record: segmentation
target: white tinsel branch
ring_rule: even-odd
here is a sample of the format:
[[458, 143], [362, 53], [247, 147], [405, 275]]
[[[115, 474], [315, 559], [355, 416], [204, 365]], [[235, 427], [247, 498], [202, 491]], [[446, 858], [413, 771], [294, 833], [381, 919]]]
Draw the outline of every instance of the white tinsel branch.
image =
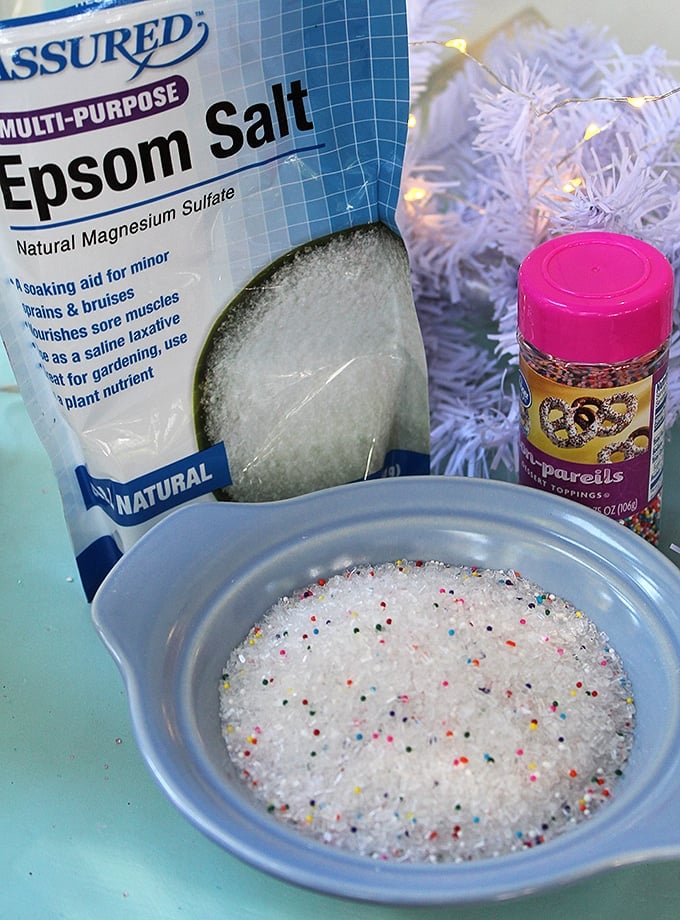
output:
[[426, 88], [430, 74], [439, 64], [446, 50], [442, 45], [452, 37], [452, 29], [456, 26], [460, 27], [469, 15], [470, 3], [464, 0], [410, 0], [407, 5], [409, 40], [411, 49], [410, 62], [411, 101], [415, 106], [421, 94]]

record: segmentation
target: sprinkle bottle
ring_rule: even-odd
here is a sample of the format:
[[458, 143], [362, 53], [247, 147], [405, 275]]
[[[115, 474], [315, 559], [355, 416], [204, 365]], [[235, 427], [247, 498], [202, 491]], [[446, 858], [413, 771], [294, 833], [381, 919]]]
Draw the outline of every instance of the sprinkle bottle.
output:
[[529, 254], [520, 267], [518, 282], [518, 337], [520, 352], [520, 429], [519, 482], [580, 502], [624, 524], [654, 545], [658, 544], [663, 470], [668, 357], [673, 310], [673, 272], [667, 259], [657, 249], [635, 238], [614, 233], [594, 231], [569, 234], [543, 243]]

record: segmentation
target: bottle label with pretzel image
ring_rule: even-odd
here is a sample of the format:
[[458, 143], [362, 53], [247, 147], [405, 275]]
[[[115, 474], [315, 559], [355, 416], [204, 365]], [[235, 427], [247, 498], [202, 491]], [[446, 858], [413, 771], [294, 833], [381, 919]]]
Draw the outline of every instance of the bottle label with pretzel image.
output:
[[[662, 481], [667, 373], [667, 362], [657, 366], [653, 374], [639, 379], [629, 379], [618, 386], [617, 374], [611, 375], [609, 386], [588, 387], [558, 380], [541, 375], [524, 354], [520, 358], [520, 413], [521, 417], [519, 481], [577, 501], [627, 524], [636, 523], [635, 529], [644, 529], [643, 520], [653, 521], [658, 514]], [[654, 541], [652, 533], [644, 532], [643, 536]]]
[[675, 296], [674, 271], [666, 255], [645, 240], [609, 231], [596, 230], [556, 235], [537, 246], [524, 259], [518, 271], [518, 338], [520, 361], [520, 395], [519, 482], [580, 502], [622, 523], [656, 546], [659, 541], [668, 359]]

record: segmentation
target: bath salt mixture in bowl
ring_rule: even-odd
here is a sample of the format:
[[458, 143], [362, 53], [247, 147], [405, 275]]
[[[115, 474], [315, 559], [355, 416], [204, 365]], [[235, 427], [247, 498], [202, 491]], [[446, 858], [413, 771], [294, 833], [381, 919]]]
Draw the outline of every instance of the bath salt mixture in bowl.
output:
[[255, 797], [271, 814], [328, 844], [381, 860], [445, 862], [496, 856], [534, 847], [575, 826], [607, 802], [624, 770], [633, 743], [635, 710], [631, 685], [619, 657], [599, 628], [580, 610], [511, 571], [458, 567], [436, 562], [398, 562], [349, 570], [301, 589], [273, 606], [228, 658], [219, 689], [221, 725], [229, 756]]

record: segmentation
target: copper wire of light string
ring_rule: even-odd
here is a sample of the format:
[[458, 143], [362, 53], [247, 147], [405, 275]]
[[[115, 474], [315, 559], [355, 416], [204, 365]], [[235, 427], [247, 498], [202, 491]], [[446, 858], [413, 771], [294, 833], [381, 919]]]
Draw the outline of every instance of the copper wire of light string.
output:
[[675, 86], [665, 92], [657, 94], [650, 94], [644, 93], [637, 96], [611, 96], [601, 95], [589, 97], [572, 97], [564, 99], [545, 109], [540, 109], [535, 106], [533, 97], [514, 88], [507, 83], [491, 68], [487, 64], [470, 53], [467, 49], [465, 39], [455, 39], [447, 42], [431, 40], [426, 40], [411, 42], [409, 46], [414, 47], [433, 45], [453, 49], [486, 72], [490, 78], [500, 86], [518, 97], [526, 99], [532, 106], [533, 113], [539, 118], [548, 116], [558, 109], [566, 106], [600, 102], [619, 103], [625, 103], [640, 109], [644, 104], [660, 102], [675, 95], [680, 93], [680, 86]]
[[[499, 86], [519, 98], [525, 99], [530, 105], [532, 113], [538, 119], [548, 117], [561, 108], [568, 106], [602, 102], [618, 104], [626, 104], [639, 109], [648, 103], [660, 102], [680, 93], [680, 85], [658, 94], [647, 93], [637, 96], [612, 96], [600, 95], [589, 97], [568, 97], [544, 109], [537, 108], [531, 95], [520, 91], [510, 85], [486, 63], [468, 51], [466, 39], [457, 38], [448, 41], [430, 40], [419, 40], [408, 43], [411, 48], [430, 46], [442, 47], [454, 50], [480, 68]], [[614, 118], [601, 125], [596, 125], [591, 133], [589, 126], [581, 139], [554, 164], [558, 168], [570, 161], [578, 149], [587, 143], [594, 136], [610, 129], [617, 122]], [[485, 209], [448, 190], [445, 197], [474, 209], [481, 214], [485, 213]], [[413, 188], [406, 193], [407, 200], [416, 201], [427, 196], [423, 189]], [[547, 176], [532, 193], [530, 197], [534, 200], [552, 180]], [[409, 119], [409, 128], [415, 127], [415, 118], [412, 114]]]

